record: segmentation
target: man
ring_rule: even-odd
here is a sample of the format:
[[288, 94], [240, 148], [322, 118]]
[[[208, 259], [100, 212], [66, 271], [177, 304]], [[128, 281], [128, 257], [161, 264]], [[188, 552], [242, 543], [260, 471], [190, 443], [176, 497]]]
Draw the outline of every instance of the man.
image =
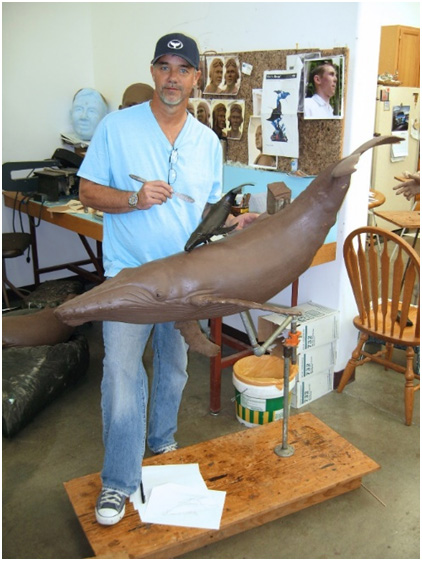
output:
[[304, 103], [304, 117], [311, 119], [329, 119], [334, 117], [333, 107], [330, 104], [330, 98], [335, 95], [337, 83], [337, 73], [335, 67], [329, 62], [325, 62], [313, 69], [310, 75], [309, 82], [314, 85], [315, 92], [313, 96], [305, 98]]
[[[191, 116], [187, 110], [189, 95], [199, 78], [199, 54], [196, 42], [182, 34], [174, 33], [163, 37], [157, 43], [151, 66], [151, 73], [155, 88], [152, 101], [109, 114], [99, 125], [80, 170], [80, 199], [83, 204], [104, 212], [103, 254], [106, 277], [113, 277], [123, 268], [135, 267], [183, 250], [185, 243], [200, 221], [203, 209], [221, 198], [222, 159], [220, 143], [214, 133]], [[124, 516], [126, 498], [140, 488], [142, 464], [146, 441], [151, 451], [158, 454], [178, 448], [174, 437], [177, 427], [177, 415], [186, 380], [187, 350], [185, 341], [173, 323], [150, 325], [103, 322], [103, 333], [105, 353], [102, 390], [103, 430], [105, 454], [102, 472], [102, 490], [96, 505], [96, 518], [99, 523], [109, 525], [117, 523]], [[148, 378], [141, 360], [151, 331], [152, 337], [154, 375], [149, 402], [149, 420], [147, 429]], [[194, 205], [171, 196], [174, 189], [190, 195], [195, 199]], [[129, 173], [147, 178], [139, 190], [139, 184], [129, 177]]]

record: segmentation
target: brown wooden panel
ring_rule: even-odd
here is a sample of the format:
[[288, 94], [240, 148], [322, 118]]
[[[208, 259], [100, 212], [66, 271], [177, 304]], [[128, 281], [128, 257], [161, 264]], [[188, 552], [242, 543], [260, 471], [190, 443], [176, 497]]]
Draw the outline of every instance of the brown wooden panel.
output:
[[123, 520], [115, 526], [105, 527], [96, 523], [94, 511], [96, 499], [101, 486], [99, 473], [75, 479], [64, 484], [76, 514], [97, 558], [172, 558], [244, 531], [358, 488], [363, 476], [378, 470], [380, 466], [311, 414], [302, 413], [289, 418], [289, 444], [294, 446], [295, 452], [292, 457], [282, 458], [274, 454], [274, 448], [282, 442], [282, 421], [276, 422], [224, 436], [163, 455], [146, 459], [143, 465], [154, 465], [188, 463], [199, 463], [200, 469], [208, 488], [227, 492], [220, 530], [217, 531], [142, 523], [138, 514], [129, 503]]

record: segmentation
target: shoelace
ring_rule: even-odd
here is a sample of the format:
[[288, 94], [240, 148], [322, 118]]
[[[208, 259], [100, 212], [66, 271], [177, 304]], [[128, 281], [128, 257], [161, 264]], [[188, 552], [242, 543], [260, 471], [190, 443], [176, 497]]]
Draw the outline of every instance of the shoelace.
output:
[[105, 490], [102, 494], [101, 500], [100, 503], [100, 507], [104, 507], [105, 504], [111, 504], [117, 506], [119, 506], [122, 500], [122, 495], [116, 491], [110, 490]]

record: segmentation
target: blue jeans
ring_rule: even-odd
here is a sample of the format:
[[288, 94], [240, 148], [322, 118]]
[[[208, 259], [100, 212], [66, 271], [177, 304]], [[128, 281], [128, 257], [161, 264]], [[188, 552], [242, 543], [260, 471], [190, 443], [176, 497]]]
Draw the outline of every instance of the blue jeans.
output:
[[[103, 469], [101, 474], [103, 487], [120, 491], [128, 496], [137, 490], [141, 481], [141, 465], [145, 450], [146, 437], [149, 448], [156, 453], [175, 442], [174, 435], [177, 429], [177, 418], [183, 390], [187, 381], [187, 346], [182, 336], [172, 323], [149, 325], [104, 321], [103, 326], [103, 335], [105, 351], [102, 386], [103, 441], [105, 448]], [[142, 360], [145, 348], [153, 329], [152, 344], [154, 353], [153, 364], [154, 372], [148, 409], [148, 379]], [[147, 408], [150, 413], [147, 432]]]

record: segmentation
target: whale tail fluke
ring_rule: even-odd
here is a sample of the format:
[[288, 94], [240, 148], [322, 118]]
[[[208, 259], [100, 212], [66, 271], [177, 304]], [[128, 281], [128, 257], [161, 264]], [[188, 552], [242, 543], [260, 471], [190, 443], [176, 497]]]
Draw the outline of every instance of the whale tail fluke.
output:
[[363, 144], [351, 154], [357, 154], [361, 155], [366, 151], [377, 146], [388, 144], [400, 143], [403, 139], [399, 137], [391, 135], [386, 135], [382, 136], [376, 136], [371, 139]]
[[389, 136], [381, 136], [375, 137], [365, 143], [358, 148], [347, 157], [341, 160], [333, 169], [331, 175], [334, 177], [343, 177], [351, 175], [356, 170], [356, 166], [362, 154], [366, 151], [380, 145], [397, 143], [402, 141], [402, 138], [395, 136], [387, 135]]

